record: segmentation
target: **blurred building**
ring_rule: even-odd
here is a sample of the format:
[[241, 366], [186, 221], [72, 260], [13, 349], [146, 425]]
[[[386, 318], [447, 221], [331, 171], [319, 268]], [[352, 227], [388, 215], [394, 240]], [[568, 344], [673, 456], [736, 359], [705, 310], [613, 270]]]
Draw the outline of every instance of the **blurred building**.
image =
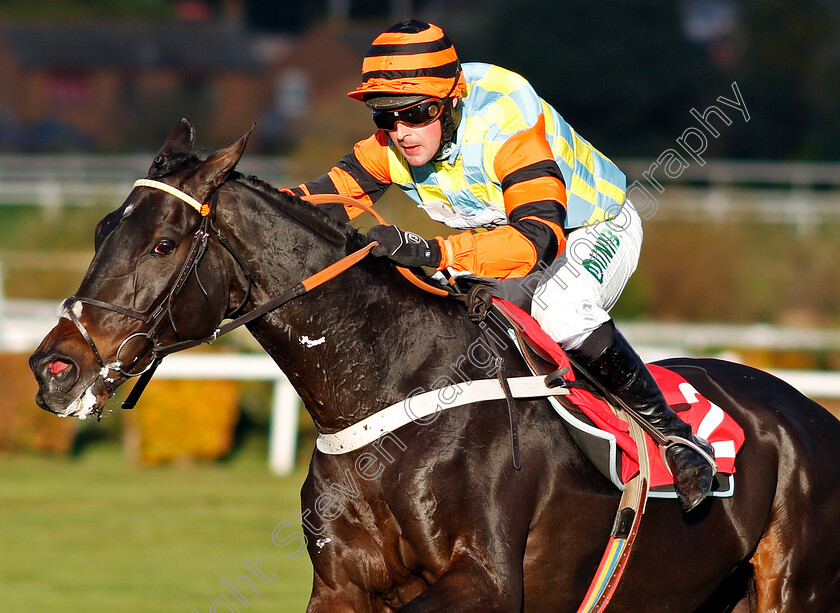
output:
[[356, 78], [368, 40], [359, 51], [341, 40], [345, 28], [320, 28], [296, 38], [258, 35], [230, 21], [130, 24], [98, 23], [60, 24], [5, 24], [0, 27], [0, 149], [24, 151], [149, 149], [159, 143], [163, 135], [183, 115], [189, 115], [201, 131], [201, 143], [209, 146], [228, 142], [255, 121], [261, 122], [259, 141], [269, 148], [292, 141], [302, 118], [319, 98], [340, 98]]
[[[0, 27], [0, 124], [7, 127], [2, 132], [4, 149], [40, 150], [69, 149], [121, 149], [134, 140], [144, 144], [143, 134], [160, 126], [173, 125], [182, 114], [197, 114], [213, 139], [230, 137], [229, 123], [246, 126], [267, 106], [270, 93], [265, 77], [265, 65], [256, 55], [244, 30], [217, 24], [139, 24], [88, 23], [36, 25], [7, 24]], [[153, 138], [160, 141], [160, 131]]]

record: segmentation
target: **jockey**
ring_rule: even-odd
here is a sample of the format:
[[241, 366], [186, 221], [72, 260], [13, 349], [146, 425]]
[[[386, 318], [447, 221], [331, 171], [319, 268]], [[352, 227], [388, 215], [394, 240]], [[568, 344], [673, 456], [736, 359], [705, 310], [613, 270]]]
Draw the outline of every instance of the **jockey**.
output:
[[[642, 239], [641, 218], [625, 195], [626, 175], [582, 137], [517, 74], [493, 65], [474, 63], [461, 65], [452, 43], [437, 25], [406, 19], [375, 38], [363, 62], [363, 84], [347, 95], [370, 107], [378, 132], [360, 142], [326, 174], [291, 190], [294, 194], [341, 194], [372, 204], [394, 183], [434, 219], [462, 232], [427, 240], [388, 224], [371, 227], [367, 237], [380, 243], [371, 253], [410, 267], [424, 266], [498, 280], [501, 294], [528, 294], [532, 316], [592, 377], [666, 436], [681, 437], [687, 443], [668, 446], [666, 457], [683, 510], [691, 510], [704, 499], [713, 485], [713, 469], [696, 447], [711, 454], [709, 443], [692, 435], [689, 426], [668, 406], [652, 375], [608, 315], [637, 265]], [[360, 212], [331, 204], [330, 212], [346, 221]]]

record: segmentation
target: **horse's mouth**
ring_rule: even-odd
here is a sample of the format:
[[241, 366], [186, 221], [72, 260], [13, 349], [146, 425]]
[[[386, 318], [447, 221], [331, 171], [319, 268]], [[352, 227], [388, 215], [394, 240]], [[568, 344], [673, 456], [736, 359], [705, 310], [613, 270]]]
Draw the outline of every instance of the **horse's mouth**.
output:
[[97, 420], [101, 419], [102, 413], [107, 402], [113, 394], [113, 389], [108, 387], [102, 376], [98, 376], [80, 392], [78, 396], [63, 408], [59, 408], [58, 403], [48, 401], [40, 389], [36, 396], [36, 402], [38, 406], [61, 417], [75, 417], [84, 421], [88, 416], [95, 415]]

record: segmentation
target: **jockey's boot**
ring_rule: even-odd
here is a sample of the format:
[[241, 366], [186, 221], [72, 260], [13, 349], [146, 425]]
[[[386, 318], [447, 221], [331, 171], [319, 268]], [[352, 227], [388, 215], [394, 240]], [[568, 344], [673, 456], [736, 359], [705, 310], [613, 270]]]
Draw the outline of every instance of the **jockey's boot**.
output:
[[[666, 437], [678, 437], [689, 441], [713, 457], [712, 449], [708, 442], [692, 434], [689, 425], [682, 421], [666, 402], [662, 393], [647, 367], [612, 322], [608, 321], [592, 333], [579, 348], [567, 351], [598, 384], [621, 400]], [[689, 444], [675, 443], [667, 447], [665, 459], [674, 478], [676, 494], [685, 513], [695, 508], [709, 493], [713, 484], [715, 470], [708, 460]]]

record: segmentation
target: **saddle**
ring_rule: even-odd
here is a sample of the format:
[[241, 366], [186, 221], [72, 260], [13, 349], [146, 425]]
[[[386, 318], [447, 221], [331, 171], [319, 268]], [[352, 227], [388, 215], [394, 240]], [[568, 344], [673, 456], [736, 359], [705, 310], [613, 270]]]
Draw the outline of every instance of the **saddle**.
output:
[[[595, 467], [620, 490], [639, 470], [638, 448], [629, 433], [628, 424], [617, 416], [607, 401], [590, 386], [581, 380], [562, 348], [548, 336], [531, 316], [519, 307], [495, 296], [492, 300], [493, 310], [488, 314], [515, 343], [532, 373], [556, 377], [555, 383], [569, 388], [569, 395], [549, 397], [549, 401], [566, 426], [574, 442]], [[649, 369], [662, 390], [667, 402], [692, 429], [694, 433], [708, 440], [714, 449], [718, 470], [711, 496], [730, 497], [734, 492], [735, 457], [744, 442], [743, 429], [719, 407], [704, 397], [682, 376], [673, 370], [649, 363]], [[649, 436], [645, 434], [651, 465], [650, 497], [676, 498], [672, 477], [656, 444]]]

